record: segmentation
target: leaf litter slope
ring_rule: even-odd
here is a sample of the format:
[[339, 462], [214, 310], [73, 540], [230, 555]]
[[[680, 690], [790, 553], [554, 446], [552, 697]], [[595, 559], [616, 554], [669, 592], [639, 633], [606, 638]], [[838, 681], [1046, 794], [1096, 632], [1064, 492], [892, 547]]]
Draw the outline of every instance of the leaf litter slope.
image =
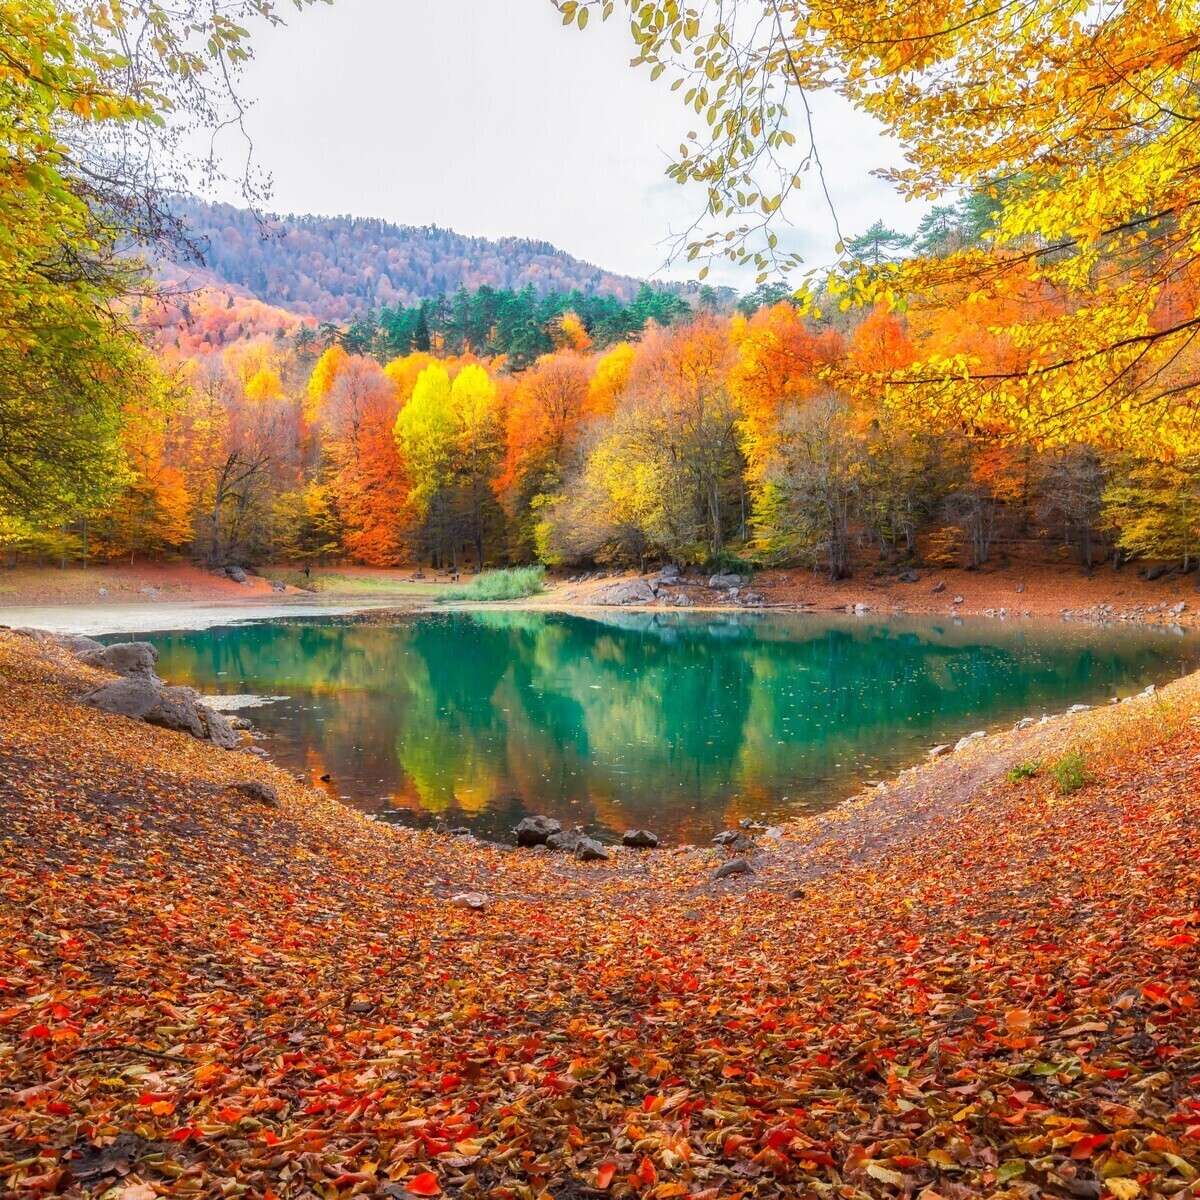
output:
[[[714, 885], [709, 853], [655, 853], [586, 867], [372, 825], [272, 766], [74, 705], [69, 695], [94, 676], [56, 651], [0, 634], [0, 1181], [11, 1196], [425, 1196], [892, 1196], [1195, 1196], [1200, 1144], [1198, 969], [1200, 686], [1175, 684], [1163, 705], [1131, 704], [1073, 722], [1095, 749], [1096, 783], [1065, 799], [1041, 776], [1016, 786], [988, 776], [946, 802], [912, 793], [859, 802], [790, 832], [754, 876]], [[277, 784], [284, 806], [269, 811], [229, 789], [249, 777]], [[492, 897], [482, 914], [453, 908], [449, 897], [471, 887]], [[796, 900], [784, 888], [803, 866], [811, 880]], [[921, 800], [920, 820], [895, 822], [896, 808]]]

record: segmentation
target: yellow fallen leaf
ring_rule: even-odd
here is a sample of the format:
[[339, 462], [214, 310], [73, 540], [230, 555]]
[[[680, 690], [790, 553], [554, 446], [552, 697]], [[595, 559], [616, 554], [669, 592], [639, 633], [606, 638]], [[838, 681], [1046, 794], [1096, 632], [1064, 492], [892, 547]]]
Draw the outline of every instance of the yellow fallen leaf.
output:
[[1119, 1200], [1134, 1200], [1141, 1194], [1141, 1188], [1136, 1180], [1127, 1178], [1111, 1178], [1105, 1181], [1106, 1189]]
[[903, 1177], [900, 1172], [887, 1168], [876, 1162], [869, 1162], [866, 1166], [866, 1173], [878, 1180], [899, 1188], [903, 1186]]

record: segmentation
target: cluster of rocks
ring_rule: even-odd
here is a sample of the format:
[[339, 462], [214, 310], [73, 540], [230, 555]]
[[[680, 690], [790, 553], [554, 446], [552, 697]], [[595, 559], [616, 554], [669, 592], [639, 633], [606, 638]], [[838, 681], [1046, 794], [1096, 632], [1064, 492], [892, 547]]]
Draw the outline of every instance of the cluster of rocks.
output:
[[157, 648], [146, 642], [115, 643], [109, 646], [80, 635], [53, 635], [38, 630], [22, 629], [14, 631], [28, 637], [60, 646], [74, 654], [86, 665], [116, 674], [119, 678], [83, 693], [77, 698], [85, 705], [161, 727], [182, 732], [225, 749], [235, 749], [239, 743], [238, 735], [228, 718], [203, 703], [199, 693], [190, 687], [170, 686], [158, 677], [154, 669], [159, 657]]
[[583, 572], [577, 575], [572, 576], [565, 580], [566, 585], [590, 582], [608, 578], [618, 578], [618, 572], [606, 572], [599, 570], [588, 572]]
[[723, 598], [743, 606], [754, 607], [760, 606], [766, 602], [766, 596], [763, 592], [747, 590], [745, 586], [748, 580], [745, 576], [731, 572], [723, 572], [710, 577], [707, 583], [709, 589], [723, 594]]
[[738, 854], [752, 853], [758, 849], [757, 845], [749, 835], [747, 830], [739, 828], [731, 830], [722, 831], [713, 837], [712, 842], [731, 853]]
[[[565, 831], [558, 820], [540, 814], [523, 818], [513, 830], [518, 847], [539, 848], [571, 854], [580, 861], [603, 861], [611, 858], [608, 848], [579, 825]], [[629, 829], [622, 836], [622, 846], [635, 849], [651, 849], [659, 846], [659, 838], [651, 831], [643, 829]]]
[[[931, 747], [927, 753], [928, 758], [932, 760], [960, 752], [984, 740], [987, 736], [986, 731], [978, 730], [961, 738], [955, 743], [943, 743]], [[1030, 716], [1019, 719], [1013, 726], [1014, 733], [1038, 726], [1043, 726], [1056, 719], [1055, 715], [1046, 713], [1039, 718]], [[1150, 698], [1156, 695], [1157, 690], [1155, 684], [1151, 684], [1141, 692], [1124, 698], [1112, 697], [1112, 703], [1127, 703], [1134, 700]], [[1082, 703], [1077, 703], [1069, 706], [1062, 715], [1070, 716], [1093, 711], [1094, 706]], [[904, 777], [916, 768], [909, 768], [899, 773]]]
[[760, 851], [760, 847], [751, 835], [758, 834], [768, 841], [778, 836], [778, 827], [768, 827], [747, 817], [739, 822], [738, 828], [721, 831], [712, 838], [712, 843], [730, 855], [716, 869], [714, 878], [720, 880], [743, 875], [754, 875], [756, 872], [749, 859]]
[[657, 600], [657, 587], [642, 579], [621, 580], [602, 589], [593, 595], [592, 602], [597, 605], [610, 606], [645, 605], [652, 604]]
[[1098, 622], [1135, 622], [1158, 621], [1173, 623], [1184, 615], [1188, 608], [1187, 601], [1165, 602], [1155, 604], [1118, 606], [1111, 604], [1102, 604], [1083, 609], [1060, 609], [1060, 617], [1065, 620], [1082, 620]]
[[157, 648], [144, 641], [101, 646], [79, 653], [80, 659], [88, 665], [113, 672], [121, 678], [84, 693], [79, 698], [82, 704], [149, 724], [186, 733], [199, 740], [206, 741], [225, 749], [235, 749], [239, 743], [238, 735], [227, 717], [202, 703], [199, 693], [194, 688], [166, 685], [153, 670], [158, 658]]
[[231, 564], [218, 567], [212, 569], [212, 574], [220, 578], [226, 578], [234, 582], [241, 584], [249, 584], [249, 579], [246, 571], [239, 565]]
[[707, 585], [711, 590], [737, 592], [747, 581], [744, 576], [736, 573], [718, 573], [709, 578]]
[[[748, 607], [765, 605], [766, 597], [763, 592], [746, 590], [747, 577], [734, 573], [726, 572], [713, 575], [706, 581], [699, 579], [688, 579], [681, 568], [674, 564], [667, 564], [653, 576], [631, 579], [621, 579], [599, 590], [590, 598], [592, 603], [603, 606], [658, 606], [691, 607], [696, 603], [695, 597], [683, 589], [688, 585], [705, 587], [717, 593], [721, 602], [729, 602]], [[580, 582], [590, 578], [604, 576], [598, 575], [574, 577], [566, 582]]]
[[933, 746], [928, 752], [928, 758], [934, 759], [957, 753], [985, 739], [987, 735], [986, 731], [978, 730], [961, 738], [954, 744], [946, 743]]

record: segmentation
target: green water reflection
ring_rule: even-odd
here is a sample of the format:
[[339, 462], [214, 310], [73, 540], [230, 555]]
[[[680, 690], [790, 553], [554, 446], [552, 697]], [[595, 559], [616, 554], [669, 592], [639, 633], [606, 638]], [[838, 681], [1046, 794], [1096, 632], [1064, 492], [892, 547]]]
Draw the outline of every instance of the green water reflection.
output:
[[332, 791], [358, 807], [422, 825], [436, 817], [500, 836], [525, 812], [540, 811], [616, 833], [643, 824], [677, 840], [701, 840], [740, 816], [814, 811], [836, 804], [862, 784], [918, 759], [928, 745], [980, 728], [1162, 682], [1200, 663], [1200, 640], [1165, 628], [1098, 628], [1079, 625], [797, 616], [618, 613], [598, 619], [505, 610], [420, 616], [380, 625], [345, 619], [309, 619], [155, 635], [163, 677], [211, 691], [283, 694], [290, 698], [250, 713], [276, 760], [313, 778], [328, 772]]

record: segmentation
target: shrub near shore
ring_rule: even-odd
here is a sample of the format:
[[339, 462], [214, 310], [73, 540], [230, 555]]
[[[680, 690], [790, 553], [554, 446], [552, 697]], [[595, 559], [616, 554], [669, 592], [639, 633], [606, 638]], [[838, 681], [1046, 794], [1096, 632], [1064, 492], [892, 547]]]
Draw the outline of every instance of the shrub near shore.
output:
[[[619, 1196], [971, 1195], [1184, 1196], [1194, 1193], [1200, 1140], [1192, 1082], [1199, 1072], [1198, 942], [1200, 686], [1194, 676], [1147, 700], [1063, 720], [1061, 729], [995, 739], [1027, 761], [1080, 749], [1096, 779], [1066, 798], [1041, 777], [1009, 785], [992, 739], [909, 777], [910, 797], [865, 798], [786, 830], [779, 848], [756, 858], [756, 874], [715, 882], [716, 851], [617, 853], [609, 864], [547, 866], [539, 856], [374, 825], [266, 763], [79, 707], [70, 697], [98, 676], [55, 650], [0, 634], [0, 878], [0, 1173], [13, 1193], [103, 1196], [243, 1194], [249, 1196], [447, 1195], [533, 1197], [602, 1191]], [[277, 787], [283, 808], [271, 811], [233, 788], [251, 776]], [[482, 913], [454, 908], [450, 897], [467, 889], [490, 896]]]
[[486, 571], [464, 585], [447, 588], [439, 596], [440, 600], [453, 602], [517, 600], [540, 594], [545, 590], [545, 571], [540, 566]]

